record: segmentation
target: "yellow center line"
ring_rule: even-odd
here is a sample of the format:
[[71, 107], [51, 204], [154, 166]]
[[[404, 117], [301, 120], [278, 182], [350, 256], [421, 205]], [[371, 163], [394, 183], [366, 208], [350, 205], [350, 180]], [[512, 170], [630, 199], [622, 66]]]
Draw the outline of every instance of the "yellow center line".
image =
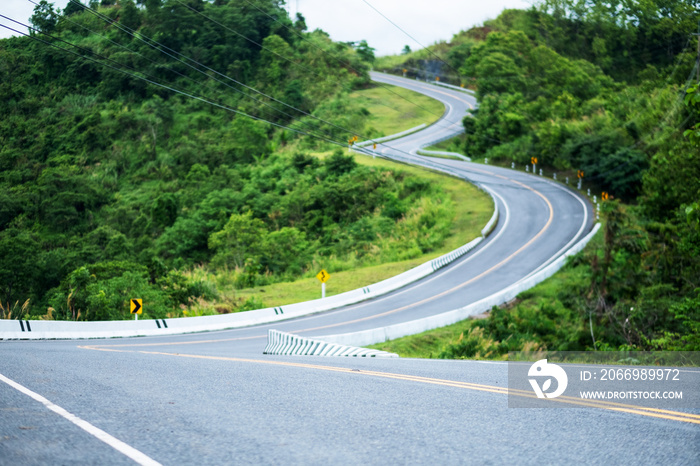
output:
[[153, 347], [162, 346], [185, 345], [227, 342], [231, 341], [248, 340], [265, 338], [268, 336], [266, 335], [259, 335], [243, 337], [237, 337], [221, 339], [198, 340], [174, 342], [148, 343], [119, 344], [107, 345], [80, 345], [77, 347], [84, 349], [93, 349], [97, 350], [103, 348], [139, 347]]
[[[85, 346], [81, 348], [105, 351], [128, 352], [149, 355], [155, 355], [186, 358], [271, 365], [277, 366], [292, 367], [341, 373], [399, 380], [464, 389], [536, 399], [536, 394], [525, 390], [509, 389], [505, 387], [495, 386], [466, 382], [378, 371], [352, 369], [343, 367], [273, 360], [264, 360], [245, 358], [145, 351], [137, 351], [102, 349], [98, 347]], [[607, 410], [700, 425], [700, 415], [689, 413], [593, 400], [586, 400], [573, 397], [563, 396], [548, 401]]]

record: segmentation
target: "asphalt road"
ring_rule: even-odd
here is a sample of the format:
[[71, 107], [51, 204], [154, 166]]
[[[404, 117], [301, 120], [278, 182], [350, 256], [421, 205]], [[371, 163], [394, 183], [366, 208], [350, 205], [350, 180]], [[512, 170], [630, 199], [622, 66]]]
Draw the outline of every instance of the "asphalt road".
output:
[[[268, 327], [310, 336], [361, 330], [414, 319], [460, 307], [488, 295], [528, 275], [591, 229], [592, 207], [573, 192], [540, 177], [494, 167], [446, 160], [431, 160], [493, 191], [503, 212], [495, 232], [479, 248], [433, 276], [384, 297], [338, 310], [265, 326], [199, 334], [133, 339], [78, 341], [0, 341], [0, 464], [222, 464], [352, 464], [405, 463], [460, 464], [700, 464], [700, 412], [695, 410], [696, 417], [646, 411], [606, 408], [530, 409], [509, 408], [504, 390], [508, 375], [505, 363], [395, 359], [357, 359], [262, 356]], [[447, 121], [425, 130], [453, 132], [471, 101], [463, 94], [419, 83], [408, 82], [448, 103]], [[421, 132], [380, 147], [385, 155], [425, 161], [412, 152], [431, 136]], [[690, 370], [682, 374], [684, 388], [694, 391], [700, 384], [700, 372]]]

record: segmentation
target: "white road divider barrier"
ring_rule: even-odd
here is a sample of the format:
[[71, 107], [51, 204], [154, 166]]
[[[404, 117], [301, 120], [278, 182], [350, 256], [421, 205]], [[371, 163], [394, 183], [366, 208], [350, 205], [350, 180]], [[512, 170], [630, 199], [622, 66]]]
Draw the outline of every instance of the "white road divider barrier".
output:
[[471, 158], [455, 152], [443, 151], [436, 151], [421, 149], [416, 151], [419, 155], [428, 156], [446, 156], [460, 159], [466, 161], [471, 161]]
[[109, 321], [91, 322], [31, 320], [0, 320], [0, 339], [81, 339], [168, 335], [221, 330], [245, 327], [269, 323], [315, 314], [371, 299], [396, 290], [427, 276], [439, 269], [449, 264], [473, 249], [483, 241], [484, 237], [480, 237], [444, 255], [413, 268], [403, 273], [374, 284], [326, 298], [271, 308], [221, 315], [148, 320]]
[[315, 337], [320, 340], [331, 343], [359, 346], [365, 346], [380, 343], [446, 326], [490, 310], [494, 306], [501, 305], [513, 299], [519, 294], [550, 277], [564, 265], [568, 257], [580, 252], [601, 227], [597, 223], [591, 232], [549, 265], [538, 272], [517, 282], [497, 293], [462, 308], [423, 318], [379, 328], [343, 334], [328, 335]]
[[322, 341], [272, 329], [268, 330], [268, 342], [263, 354], [276, 355], [295, 355], [318, 356], [349, 357], [398, 357], [397, 354], [383, 351], [336, 344]]
[[365, 141], [360, 142], [355, 144], [355, 147], [365, 147], [371, 145], [375, 143], [380, 143], [389, 141], [397, 139], [419, 131], [427, 127], [425, 123], [420, 125], [402, 132], [387, 136]]

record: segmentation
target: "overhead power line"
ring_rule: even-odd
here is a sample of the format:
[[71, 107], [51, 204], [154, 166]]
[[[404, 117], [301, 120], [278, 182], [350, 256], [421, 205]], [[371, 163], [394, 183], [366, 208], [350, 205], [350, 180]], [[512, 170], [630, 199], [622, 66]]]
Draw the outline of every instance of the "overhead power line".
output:
[[[294, 28], [290, 28], [287, 24], [272, 16], [248, 0], [242, 0], [280, 25], [306, 43], [318, 50], [325, 55], [329, 56], [348, 69], [360, 75], [363, 73], [358, 70], [349, 62], [324, 49], [308, 39], [302, 34]], [[383, 83], [374, 82], [375, 84], [414, 106], [428, 113], [439, 117], [440, 116], [395, 91], [389, 86]], [[314, 72], [317, 76], [323, 78], [323, 76], [318, 73]], [[449, 122], [455, 124], [455, 122]]]
[[391, 24], [403, 33], [429, 53], [446, 65], [455, 72], [457, 76], [461, 75], [459, 71], [449, 64], [427, 47], [425, 46], [416, 39], [384, 14], [366, 0], [361, 0], [368, 6]]
[[[262, 96], [311, 118], [340, 130], [359, 137], [360, 135], [353, 131], [318, 117], [260, 91], [185, 55], [172, 49], [157, 41], [141, 33], [137, 33], [132, 29], [102, 14], [87, 6], [83, 7], [104, 21], [115, 26], [124, 32], [137, 39], [143, 42], [152, 48], [176, 60], [201, 74], [218, 82], [224, 85], [248, 98], [292, 119], [296, 118], [295, 117], [267, 103], [245, 93], [240, 90], [235, 88], [215, 77], [209, 75], [201, 69], [196, 67], [200, 67]], [[76, 0], [70, 0], [71, 2], [81, 4]], [[308, 128], [308, 124], [302, 122], [300, 123]]]
[[[172, 85], [168, 85], [158, 82], [156, 78], [133, 68], [129, 65], [125, 65], [87, 49], [80, 47], [65, 40], [39, 30], [21, 22], [0, 14], [0, 16], [21, 26], [45, 36], [57, 42], [63, 43], [79, 50], [84, 54], [62, 47], [56, 44], [42, 39], [36, 35], [23, 32], [6, 25], [0, 24], [4, 28], [43, 44], [65, 52], [84, 60], [90, 61], [133, 78], [142, 80], [150, 84], [186, 97], [194, 99], [232, 113], [267, 123], [275, 127], [320, 140], [337, 146], [346, 147], [346, 142], [338, 141], [328, 137], [304, 131], [270, 121], [260, 117], [233, 108], [223, 103], [184, 91]], [[383, 143], [384, 146], [404, 155], [411, 155], [404, 151]], [[372, 155], [370, 151], [356, 147], [356, 151]], [[129, 68], [135, 72], [127, 71], [121, 67]]]
[[[244, 96], [270, 108], [274, 111], [281, 113], [295, 120], [293, 116], [260, 100], [241, 91], [216, 78], [211, 76], [197, 67], [199, 66], [237, 84], [274, 101], [323, 123], [336, 128], [349, 134], [352, 134], [359, 137], [361, 134], [317, 117], [266, 94], [262, 92], [228, 76], [174, 50], [155, 40], [135, 31], [108, 17], [96, 11], [88, 6], [83, 5], [79, 2], [75, 0], [70, 0], [104, 21], [109, 24], [113, 25], [129, 35], [138, 39], [153, 48], [185, 65], [204, 75], [209, 79], [212, 79], [243, 95]], [[283, 127], [291, 130], [297, 133], [315, 137], [315, 135], [309, 132], [295, 130], [287, 126], [273, 123], [276, 126]], [[423, 108], [398, 93], [389, 87], [382, 85], [384, 87], [395, 94], [408, 101], [417, 107]], [[317, 138], [329, 141], [333, 139], [333, 135], [319, 131], [325, 135]], [[227, 29], [232, 31], [245, 38], [245, 36], [211, 19], [210, 17], [203, 15], [207, 19], [214, 22]], [[263, 118], [247, 114], [244, 112], [237, 111], [238, 113], [247, 115], [253, 118], [264, 121], [270, 121]], [[441, 123], [449, 125], [455, 125], [460, 123], [458, 123], [443, 119]], [[178, 72], [175, 70], [171, 70], [179, 75], [197, 83], [199, 82]], [[401, 153], [402, 151], [392, 147], [384, 142], [383, 146], [396, 150]], [[344, 146], [345, 144], [333, 140], [332, 142], [335, 144]], [[501, 142], [485, 136], [479, 136], [496, 142]], [[132, 53], [136, 53], [143, 57], [141, 53], [131, 51]], [[256, 41], [250, 41], [255, 44], [260, 45]], [[432, 114], [432, 112], [426, 109], [423, 109], [427, 112]], [[363, 137], [363, 139], [371, 140], [371, 138]], [[303, 125], [309, 127], [303, 122], [299, 122]], [[198, 66], [193, 66], [189, 61]], [[154, 84], [156, 82], [152, 79], [151, 80]], [[27, 0], [35, 4], [32, 0]], [[322, 52], [329, 55], [328, 52]], [[178, 92], [183, 90], [177, 89]], [[183, 4], [182, 3], [176, 0], [178, 3]], [[435, 115], [440, 117], [443, 115]], [[266, 48], [261, 46], [264, 50]], [[168, 51], [173, 53], [166, 52]]]
[[[345, 147], [346, 143], [337, 141], [314, 134], [306, 132], [264, 119], [230, 107], [222, 103], [186, 92], [173, 86], [167, 85], [156, 81], [152, 76], [144, 77], [107, 63], [101, 61], [93, 57], [98, 57], [104, 60], [112, 62], [120, 66], [126, 66], [88, 50], [93, 56], [84, 55], [42, 39], [37, 36], [20, 31], [4, 24], [0, 24], [0, 26], [18, 34], [57, 49], [76, 56], [81, 59], [91, 61], [113, 70], [146, 82], [150, 84], [186, 97], [194, 99], [221, 109], [258, 121], [263, 121], [275, 127], [291, 131], [295, 133], [305, 135], [336, 145]], [[44, 32], [38, 31], [34, 28], [0, 14], [0, 17], [7, 19], [31, 30], [34, 30], [56, 41], [65, 43], [81, 50], [85, 50], [68, 42]]]
[[[178, 0], [173, 0], [177, 3], [200, 15], [210, 21], [246, 40], [279, 57], [292, 64], [299, 66], [303, 69], [311, 74], [323, 79], [326, 77], [317, 72], [277, 53], [249, 38], [243, 34], [215, 20], [190, 6], [183, 3]], [[306, 42], [311, 44], [324, 54], [331, 57], [344, 66], [361, 76], [362, 72], [353, 67], [349, 62], [344, 62], [332, 54], [305, 38], [295, 30], [289, 27], [247, 0], [242, 0], [255, 8], [259, 11], [283, 26], [290, 32], [295, 34]], [[429, 114], [436, 114], [414, 102], [385, 85], [380, 83], [381, 87]], [[361, 136], [353, 131], [348, 131], [352, 135]]]

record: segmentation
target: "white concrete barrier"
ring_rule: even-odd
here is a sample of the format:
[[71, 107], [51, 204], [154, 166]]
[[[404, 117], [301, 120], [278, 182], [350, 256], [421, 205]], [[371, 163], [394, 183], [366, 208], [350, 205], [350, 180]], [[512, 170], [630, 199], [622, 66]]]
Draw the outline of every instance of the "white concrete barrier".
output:
[[464, 307], [436, 315], [384, 327], [343, 334], [328, 335], [316, 337], [317, 339], [331, 343], [358, 346], [365, 346], [395, 339], [450, 325], [475, 315], [488, 311], [494, 306], [503, 304], [513, 299], [519, 294], [550, 277], [564, 265], [568, 257], [581, 251], [600, 228], [600, 224], [596, 224], [592, 231], [544, 269], [516, 283], [497, 293]]
[[482, 236], [444, 255], [420, 265], [399, 275], [365, 287], [322, 299], [276, 307], [230, 314], [207, 316], [169, 319], [86, 322], [31, 320], [0, 320], [0, 339], [83, 339], [167, 335], [231, 329], [270, 323], [326, 311], [356, 303], [382, 295], [398, 289], [422, 278], [447, 265], [470, 251], [484, 240]]
[[[477, 187], [491, 196], [494, 204], [494, 212], [489, 222], [482, 231], [482, 236], [444, 255], [398, 275], [374, 284], [326, 298], [271, 308], [221, 315], [151, 320], [147, 319], [138, 320], [91, 322], [55, 321], [33, 320], [29, 321], [9, 320], [0, 320], [0, 339], [78, 339], [109, 338], [166, 335], [222, 330], [270, 323], [327, 311], [377, 297], [396, 290], [423, 278], [456, 260], [476, 247], [492, 232], [496, 225], [499, 217], [498, 203], [489, 190], [477, 185]], [[463, 179], [465, 178], [448, 168], [426, 161], [422, 165]], [[359, 151], [371, 153], [366, 148]], [[422, 129], [418, 127], [408, 131]]]
[[458, 158], [465, 161], [471, 161], [471, 158], [455, 152], [443, 151], [435, 151], [420, 149], [416, 151], [419, 155], [428, 156], [445, 156]]
[[419, 131], [427, 127], [425, 123], [420, 125], [402, 132], [370, 140], [364, 141], [354, 144], [355, 147], [365, 147], [377, 143], [385, 142], [397, 139]]
[[320, 340], [303, 337], [297, 335], [272, 329], [268, 331], [268, 342], [263, 354], [278, 355], [332, 356], [337, 357], [398, 357], [397, 354], [383, 351], [349, 346], [325, 342]]
[[476, 92], [470, 89], [459, 86], [454, 85], [445, 83], [438, 81], [432, 81], [432, 84], [448, 88], [466, 93], [472, 96], [475, 96]]

